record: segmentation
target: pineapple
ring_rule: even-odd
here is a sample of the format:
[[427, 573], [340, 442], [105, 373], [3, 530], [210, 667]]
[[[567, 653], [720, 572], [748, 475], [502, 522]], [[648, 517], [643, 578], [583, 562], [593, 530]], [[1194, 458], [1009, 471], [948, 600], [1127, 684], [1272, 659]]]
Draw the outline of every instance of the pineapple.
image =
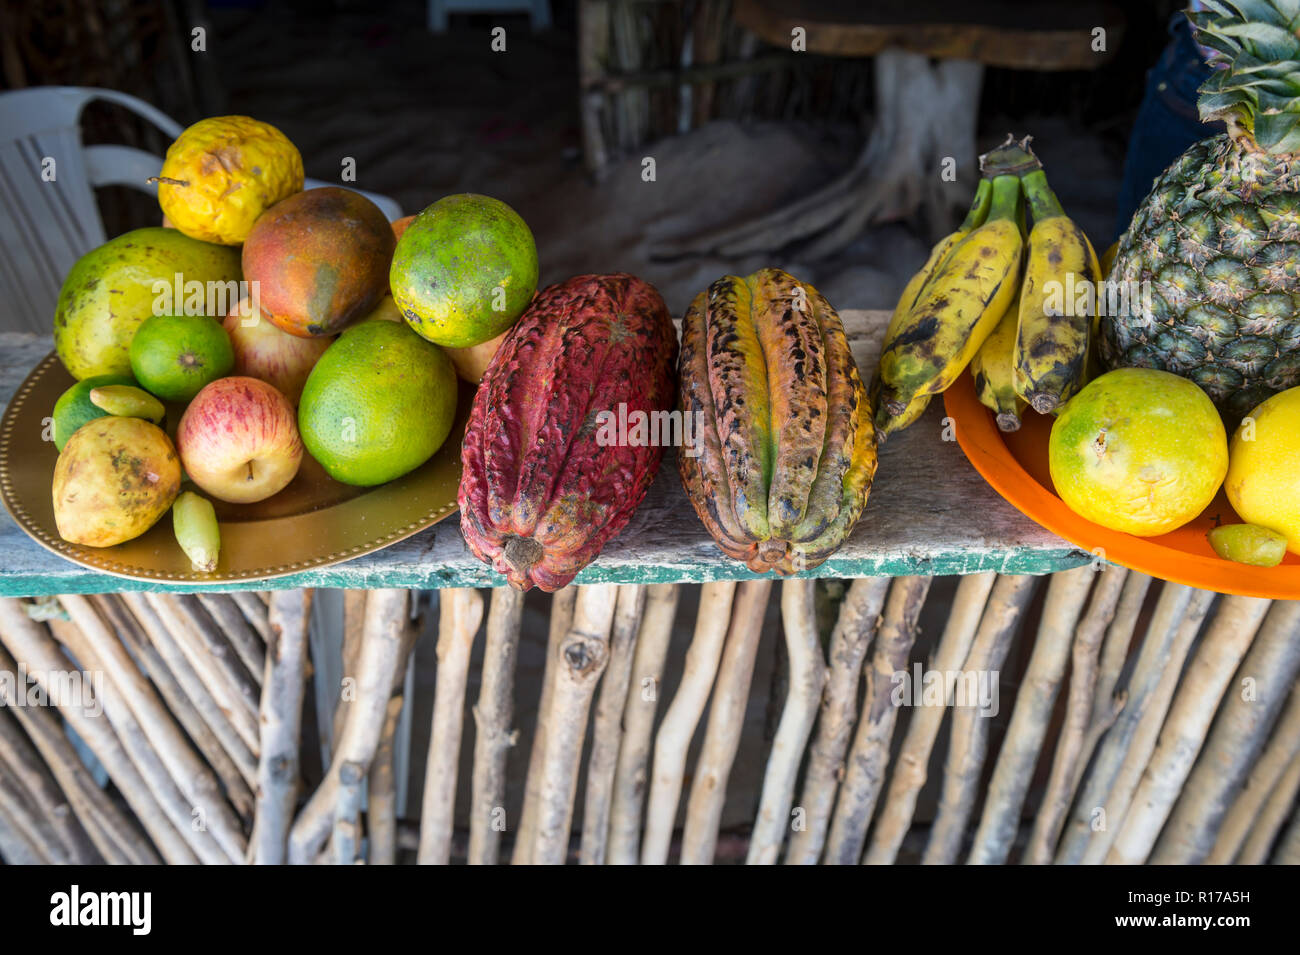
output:
[[1206, 11], [1190, 14], [1200, 44], [1211, 49], [1217, 72], [1200, 88], [1199, 111], [1203, 121], [1223, 120], [1228, 131], [1192, 146], [1159, 177], [1121, 238], [1109, 280], [1149, 294], [1132, 296], [1122, 313], [1101, 317], [1100, 354], [1108, 367], [1145, 367], [1167, 370], [1197, 382], [1232, 425], [1270, 395], [1300, 383], [1300, 73], [1295, 72], [1300, 58], [1300, 13], [1295, 0], [1206, 0]]

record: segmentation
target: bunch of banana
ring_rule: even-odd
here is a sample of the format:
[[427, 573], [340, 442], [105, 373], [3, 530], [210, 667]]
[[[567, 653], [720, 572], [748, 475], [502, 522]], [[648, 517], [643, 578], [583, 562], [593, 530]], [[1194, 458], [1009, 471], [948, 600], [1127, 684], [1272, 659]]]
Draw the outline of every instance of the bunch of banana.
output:
[[[923, 410], [917, 403], [945, 390], [968, 365], [1005, 312], [1018, 288], [1024, 238], [1018, 221], [1023, 215], [1021, 184], [1016, 174], [1001, 174], [980, 182], [991, 193], [987, 214], [982, 222], [975, 218], [970, 229], [945, 250], [941, 249], [952, 237], [941, 242], [927, 264], [930, 273], [916, 276], [907, 288], [917, 288], [909, 304], [906, 292], [888, 328], [877, 373], [880, 396], [876, 420], [878, 434], [901, 429]], [[978, 217], [981, 203], [979, 192], [971, 217]]]
[[[924, 265], [905, 286], [893, 313], [885, 337], [886, 342], [893, 340], [923, 289], [934, 275], [936, 270], [946, 262], [955, 247], [987, 219], [992, 197], [992, 184], [990, 180], [981, 179], [970, 209], [959, 227], [934, 245]], [[882, 444], [890, 434], [905, 429], [917, 420], [928, 406], [931, 395], [921, 395], [908, 402], [900, 414], [892, 414], [881, 401], [881, 375], [873, 375], [870, 392], [877, 442]]]
[[1028, 241], [1028, 254], [1021, 292], [1014, 355], [1014, 391], [1040, 414], [1052, 413], [1076, 393], [1086, 381], [1090, 339], [1095, 336], [1096, 298], [1102, 275], [1098, 258], [1082, 229], [1065, 215], [1041, 168], [1023, 175], [1021, 180], [1034, 222]]

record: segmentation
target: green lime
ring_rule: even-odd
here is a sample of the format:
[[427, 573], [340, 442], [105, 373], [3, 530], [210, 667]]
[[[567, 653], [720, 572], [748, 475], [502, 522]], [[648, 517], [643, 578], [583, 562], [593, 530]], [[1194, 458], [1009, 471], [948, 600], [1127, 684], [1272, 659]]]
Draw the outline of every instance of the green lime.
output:
[[453, 364], [442, 350], [421, 338], [404, 323], [379, 320], [367, 321], [344, 332], [318, 360], [306, 382], [299, 407], [298, 426], [304, 446], [334, 479], [350, 485], [371, 486], [390, 481], [420, 466], [440, 448], [449, 435], [455, 417], [458, 383]]
[[207, 316], [166, 315], [150, 317], [142, 323], [132, 339], [129, 352], [132, 371], [142, 387], [164, 400], [188, 402], [207, 384], [230, 373], [234, 364], [233, 349], [228, 335], [219, 322]]
[[75, 431], [88, 422], [97, 418], [105, 416], [109, 413], [90, 402], [90, 391], [96, 387], [114, 385], [136, 385], [135, 380], [129, 376], [109, 374], [83, 379], [66, 390], [55, 403], [52, 416], [54, 441], [60, 453], [67, 441]]
[[412, 328], [427, 340], [446, 347], [466, 348], [491, 340], [513, 325], [531, 301], [538, 281], [538, 260], [534, 237], [523, 219], [504, 202], [482, 195], [463, 194], [444, 197], [423, 210], [405, 230], [396, 247], [390, 271], [390, 285], [395, 302]]

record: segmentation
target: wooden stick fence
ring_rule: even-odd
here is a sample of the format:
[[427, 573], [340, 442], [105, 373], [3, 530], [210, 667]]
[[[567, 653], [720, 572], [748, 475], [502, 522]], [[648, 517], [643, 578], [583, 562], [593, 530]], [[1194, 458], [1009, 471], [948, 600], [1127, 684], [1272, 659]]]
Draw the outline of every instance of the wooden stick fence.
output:
[[[328, 732], [328, 763], [314, 780], [302, 713], [313, 672], [309, 591], [195, 596], [137, 594], [58, 597], [55, 612], [14, 597], [0, 599], [0, 855], [6, 863], [425, 863], [608, 864], [737, 861], [759, 864], [1296, 862], [1300, 854], [1300, 603], [1216, 596], [1113, 567], [1085, 567], [1042, 578], [984, 573], [961, 578], [946, 609], [932, 577], [865, 578], [843, 587], [810, 580], [717, 582], [699, 586], [696, 618], [674, 626], [686, 585], [588, 585], [554, 595], [536, 732], [519, 739], [516, 675], [526, 601], [511, 591], [438, 591], [437, 668], [418, 825], [398, 817], [397, 733], [422, 603], [405, 589], [346, 593], [340, 666], [348, 686]], [[779, 716], [762, 774], [741, 765], [764, 645], [786, 649], [783, 698], [769, 701]], [[467, 699], [480, 630], [485, 631], [477, 700]], [[923, 786], [938, 777], [938, 801], [926, 802]], [[527, 767], [512, 791], [509, 767]]]

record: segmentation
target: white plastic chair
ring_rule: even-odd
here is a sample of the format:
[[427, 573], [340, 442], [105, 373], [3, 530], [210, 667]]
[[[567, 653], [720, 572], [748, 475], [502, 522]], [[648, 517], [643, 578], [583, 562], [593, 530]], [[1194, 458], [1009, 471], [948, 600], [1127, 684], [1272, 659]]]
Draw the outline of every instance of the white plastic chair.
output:
[[[146, 181], [160, 171], [163, 160], [142, 150], [120, 145], [82, 146], [79, 119], [86, 104], [98, 100], [116, 103], [144, 118], [173, 140], [183, 128], [167, 115], [135, 97], [108, 89], [68, 87], [38, 87], [0, 93], [0, 303], [0, 331], [49, 332], [63, 278], [79, 257], [107, 240], [93, 190], [97, 186], [126, 185], [156, 195], [156, 187]], [[388, 197], [355, 189], [371, 199], [391, 221], [402, 216], [401, 206]], [[309, 178], [305, 189], [332, 184]]]

